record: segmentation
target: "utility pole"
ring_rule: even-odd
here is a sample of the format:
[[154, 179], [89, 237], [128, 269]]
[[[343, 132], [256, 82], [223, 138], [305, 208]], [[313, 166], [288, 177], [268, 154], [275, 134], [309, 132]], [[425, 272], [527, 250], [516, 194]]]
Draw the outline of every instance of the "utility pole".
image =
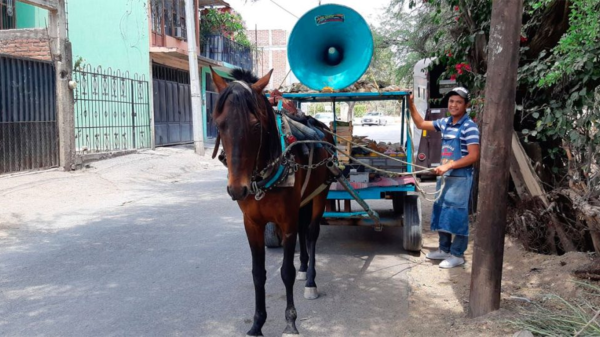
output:
[[482, 133], [482, 151], [480, 169], [477, 227], [474, 237], [474, 252], [470, 292], [469, 317], [478, 317], [499, 309], [507, 209], [507, 202], [509, 179], [509, 163], [515, 106], [521, 23], [523, 12], [523, 0], [505, 0], [503, 1], [493, 1], [490, 35], [488, 50], [488, 63]]
[[204, 155], [204, 141], [202, 110], [202, 99], [200, 85], [196, 40], [195, 17], [195, 11], [199, 10], [195, 5], [195, 0], [185, 0], [186, 23], [188, 47], [188, 52], [190, 79], [191, 94], [192, 114], [193, 136], [194, 140], [195, 152], [199, 155]]

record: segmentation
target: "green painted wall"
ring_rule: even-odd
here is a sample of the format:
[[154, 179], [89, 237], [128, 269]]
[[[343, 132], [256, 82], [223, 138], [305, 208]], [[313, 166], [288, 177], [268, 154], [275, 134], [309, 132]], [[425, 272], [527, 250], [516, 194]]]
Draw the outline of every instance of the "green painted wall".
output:
[[132, 75], [136, 73], [150, 80], [148, 8], [147, 4], [148, 0], [71, 0], [68, 7], [69, 21], [69, 35], [72, 45], [74, 62], [80, 57], [84, 59], [86, 63], [95, 67], [100, 66], [105, 69], [110, 67], [114, 70], [129, 71]]
[[[68, 4], [69, 36], [72, 43], [74, 63], [80, 57], [85, 59], [86, 63], [95, 67], [100, 66], [105, 69], [109, 67], [115, 70], [128, 71], [132, 74], [144, 75], [146, 79], [150, 78], [148, 7], [148, 0], [70, 0]], [[48, 11], [20, 2], [16, 2], [17, 28], [42, 28], [47, 27]]]
[[[148, 82], [134, 81], [136, 122], [135, 135], [133, 135], [131, 111], [131, 82], [127, 80], [120, 80], [113, 77], [96, 77], [92, 74], [87, 75], [87, 82], [81, 76], [76, 96], [82, 98], [76, 101], [75, 113], [77, 150], [86, 149], [91, 152], [116, 151], [134, 148], [132, 142], [135, 136], [137, 149], [151, 147], [150, 133], [152, 97], [150, 87], [151, 83], [150, 68], [148, 12], [147, 0], [70, 0], [68, 4], [69, 37], [72, 44], [73, 60], [75, 68], [80, 62], [84, 71], [96, 72], [100, 66], [104, 74], [117, 75], [130, 78], [143, 79]], [[85, 103], [85, 99], [102, 99], [104, 103]], [[93, 84], [95, 80], [100, 91], [94, 96]], [[82, 94], [84, 85], [88, 86], [87, 96]], [[145, 88], [141, 91], [138, 86]]]
[[17, 28], [43, 28], [47, 27], [48, 16], [48, 12], [46, 10], [42, 9], [26, 4], [20, 2], [16, 2], [17, 24]]

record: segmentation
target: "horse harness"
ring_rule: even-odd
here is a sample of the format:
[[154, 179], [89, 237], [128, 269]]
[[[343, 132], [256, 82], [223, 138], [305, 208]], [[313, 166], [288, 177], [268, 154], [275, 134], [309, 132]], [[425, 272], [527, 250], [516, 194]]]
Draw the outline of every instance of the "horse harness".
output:
[[[280, 156], [269, 163], [259, 172], [258, 169], [258, 157], [262, 148], [262, 131], [263, 125], [259, 122], [261, 129], [261, 134], [254, 172], [251, 179], [250, 194], [255, 195], [255, 199], [259, 201], [265, 196], [266, 192], [278, 187], [293, 187], [295, 174], [300, 169], [308, 170], [305, 182], [302, 187], [301, 196], [304, 196], [312, 170], [334, 161], [334, 156], [329, 156], [323, 160], [315, 164], [312, 163], [314, 155], [314, 145], [310, 145], [309, 161], [307, 165], [303, 165], [296, 162], [291, 150], [296, 143], [288, 125], [286, 112], [280, 100], [278, 107], [274, 112], [276, 119], [277, 131], [279, 135], [279, 140], [281, 144], [282, 152]], [[333, 181], [330, 177], [307, 197], [302, 199], [301, 207], [305, 205], [329, 186]], [[220, 145], [220, 134], [218, 133], [212, 156], [213, 160], [217, 155]], [[227, 158], [223, 148], [218, 156], [218, 160], [227, 168]], [[254, 96], [253, 91], [247, 83], [242, 81], [234, 81], [233, 83], [240, 84]], [[286, 148], [286, 138], [289, 142]]]

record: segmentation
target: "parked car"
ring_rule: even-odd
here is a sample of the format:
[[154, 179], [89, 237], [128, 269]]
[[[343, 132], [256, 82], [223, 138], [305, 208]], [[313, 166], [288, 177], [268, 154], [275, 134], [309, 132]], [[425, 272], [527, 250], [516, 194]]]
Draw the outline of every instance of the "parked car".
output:
[[363, 116], [361, 120], [361, 124], [362, 126], [369, 125], [385, 125], [387, 124], [387, 120], [383, 113], [379, 112], [370, 112]]

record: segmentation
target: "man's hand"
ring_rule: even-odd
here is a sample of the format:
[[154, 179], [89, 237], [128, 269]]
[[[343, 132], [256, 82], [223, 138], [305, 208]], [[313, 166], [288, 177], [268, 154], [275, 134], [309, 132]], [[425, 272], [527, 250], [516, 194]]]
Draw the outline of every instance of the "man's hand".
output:
[[447, 172], [448, 171], [452, 169], [452, 166], [453, 162], [450, 162], [443, 165], [436, 167], [433, 172], [437, 175], [440, 176], [441, 176]]
[[408, 96], [408, 101], [409, 107], [412, 105], [414, 105], [414, 95], [412, 94]]

